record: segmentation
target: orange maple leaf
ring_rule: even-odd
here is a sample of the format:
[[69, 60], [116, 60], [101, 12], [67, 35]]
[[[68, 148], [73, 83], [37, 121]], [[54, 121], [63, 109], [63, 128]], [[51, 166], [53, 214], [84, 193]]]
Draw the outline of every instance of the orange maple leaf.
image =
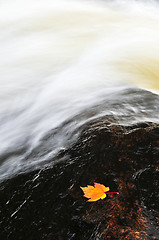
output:
[[96, 201], [100, 199], [104, 199], [106, 196], [105, 192], [108, 192], [109, 191], [109, 187], [105, 187], [103, 184], [95, 183], [94, 182], [94, 187], [90, 185], [87, 185], [87, 187], [79, 187], [82, 189], [84, 193], [84, 197], [89, 198], [91, 198], [87, 201], [90, 202]]
[[79, 187], [83, 190], [84, 194], [84, 197], [89, 198], [88, 202], [92, 202], [96, 201], [100, 199], [104, 199], [106, 197], [106, 193], [107, 194], [117, 193], [118, 195], [118, 192], [107, 192], [110, 190], [109, 187], [105, 187], [103, 184], [95, 183], [94, 182], [94, 187], [90, 185], [87, 185], [87, 187]]

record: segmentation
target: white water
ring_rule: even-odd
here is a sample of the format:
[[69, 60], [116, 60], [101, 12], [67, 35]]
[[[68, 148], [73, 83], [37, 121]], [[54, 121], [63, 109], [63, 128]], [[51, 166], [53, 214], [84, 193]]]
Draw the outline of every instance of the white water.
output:
[[[40, 146], [43, 137], [51, 130], [55, 129], [66, 120], [75, 116], [83, 109], [91, 107], [102, 99], [103, 94], [109, 95], [120, 89], [134, 85], [157, 91], [159, 90], [159, 83], [158, 79], [159, 73], [159, 4], [155, 1], [104, 1], [36, 0], [0, 0], [0, 101], [1, 105], [0, 112], [0, 158], [2, 162], [0, 173], [2, 178], [18, 171], [22, 171], [29, 166], [37, 167], [39, 163], [51, 158], [61, 149], [65, 148], [65, 142], [70, 141], [69, 128], [77, 128], [73, 124], [65, 128], [65, 132], [60, 133], [51, 143], [42, 149], [42, 153], [31, 158], [27, 157], [36, 147]], [[23, 152], [16, 155], [15, 151]]]

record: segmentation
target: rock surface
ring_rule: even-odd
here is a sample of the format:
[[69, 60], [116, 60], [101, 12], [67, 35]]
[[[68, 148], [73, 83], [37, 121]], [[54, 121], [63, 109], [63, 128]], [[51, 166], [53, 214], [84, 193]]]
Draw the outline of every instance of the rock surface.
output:
[[[159, 167], [158, 163], [159, 155], [159, 125], [154, 123], [141, 123], [130, 126], [123, 126], [116, 123], [103, 117], [93, 121], [85, 125], [81, 135], [76, 143], [68, 151], [62, 152], [58, 157], [59, 163], [48, 169], [37, 170], [32, 172], [18, 175], [1, 183], [0, 188], [0, 239], [19, 240], [38, 240], [43, 239], [47, 240], [82, 239], [144, 239], [159, 239], [159, 216], [158, 207], [159, 191], [158, 187], [159, 177]], [[120, 195], [109, 195], [103, 200], [91, 203], [87, 203], [79, 186], [84, 186], [98, 182], [110, 187], [110, 191], [118, 191]]]

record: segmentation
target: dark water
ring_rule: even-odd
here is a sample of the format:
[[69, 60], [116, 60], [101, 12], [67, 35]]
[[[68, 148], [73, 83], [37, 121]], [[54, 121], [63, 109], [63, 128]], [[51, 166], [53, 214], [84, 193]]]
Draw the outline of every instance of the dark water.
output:
[[[159, 177], [158, 173], [159, 141], [159, 128], [158, 124], [143, 121], [129, 124], [124, 124], [124, 119], [133, 119], [133, 115], [128, 114], [121, 117], [108, 113], [99, 117], [94, 117], [97, 111], [99, 115], [99, 107], [95, 106], [93, 110], [78, 114], [72, 121], [88, 116], [89, 120], [80, 127], [81, 133], [75, 142], [57, 155], [52, 161], [50, 167], [42, 167], [41, 169], [19, 174], [19, 175], [1, 183], [0, 188], [1, 220], [0, 229], [2, 239], [93, 239], [154, 239], [158, 239], [159, 224], [158, 219], [158, 200], [159, 194], [158, 183]], [[118, 191], [120, 195], [112, 196], [108, 196], [105, 200], [92, 203], [87, 203], [82, 194], [80, 187], [89, 184], [93, 184], [93, 182], [98, 182], [110, 187], [111, 191]], [[150, 98], [156, 99], [159, 97], [148, 92], [132, 89], [133, 97], [135, 92]], [[103, 110], [108, 108], [108, 100], [100, 106]], [[44, 141], [51, 140], [51, 133]], [[69, 120], [63, 127], [71, 124]], [[130, 90], [125, 90], [130, 94]]]
[[[0, 239], [26, 239], [71, 239], [158, 239], [158, 148], [159, 96], [157, 92], [159, 88], [158, 58], [159, 54], [158, 42], [159, 36], [159, 8], [158, 1], [76, 1], [60, 0], [56, 2], [49, 0], [44, 1], [30, 0], [26, 2], [22, 0], [13, 1], [7, 0], [1, 2], [0, 15], [0, 44], [1, 56], [0, 65], [1, 73], [0, 86], [0, 190]], [[91, 206], [87, 204], [80, 191], [80, 185], [92, 184], [95, 180], [109, 185], [115, 191], [120, 191], [120, 196], [100, 201]]]

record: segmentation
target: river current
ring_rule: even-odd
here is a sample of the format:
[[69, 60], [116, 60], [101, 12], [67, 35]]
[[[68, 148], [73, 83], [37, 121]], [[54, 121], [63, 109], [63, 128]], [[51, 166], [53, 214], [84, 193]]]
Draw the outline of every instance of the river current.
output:
[[158, 95], [159, 87], [159, 5], [158, 1], [127, 1], [121, 0], [107, 1], [51, 0], [13, 0], [0, 0], [0, 101], [1, 105], [0, 110], [0, 180], [7, 178], [17, 173], [28, 171], [38, 168], [49, 167], [56, 163], [55, 159], [59, 152], [71, 146], [77, 139], [84, 124], [89, 121], [100, 116], [111, 115], [120, 123], [127, 125], [138, 122], [147, 121], [158, 122], [159, 112], [159, 99]]

